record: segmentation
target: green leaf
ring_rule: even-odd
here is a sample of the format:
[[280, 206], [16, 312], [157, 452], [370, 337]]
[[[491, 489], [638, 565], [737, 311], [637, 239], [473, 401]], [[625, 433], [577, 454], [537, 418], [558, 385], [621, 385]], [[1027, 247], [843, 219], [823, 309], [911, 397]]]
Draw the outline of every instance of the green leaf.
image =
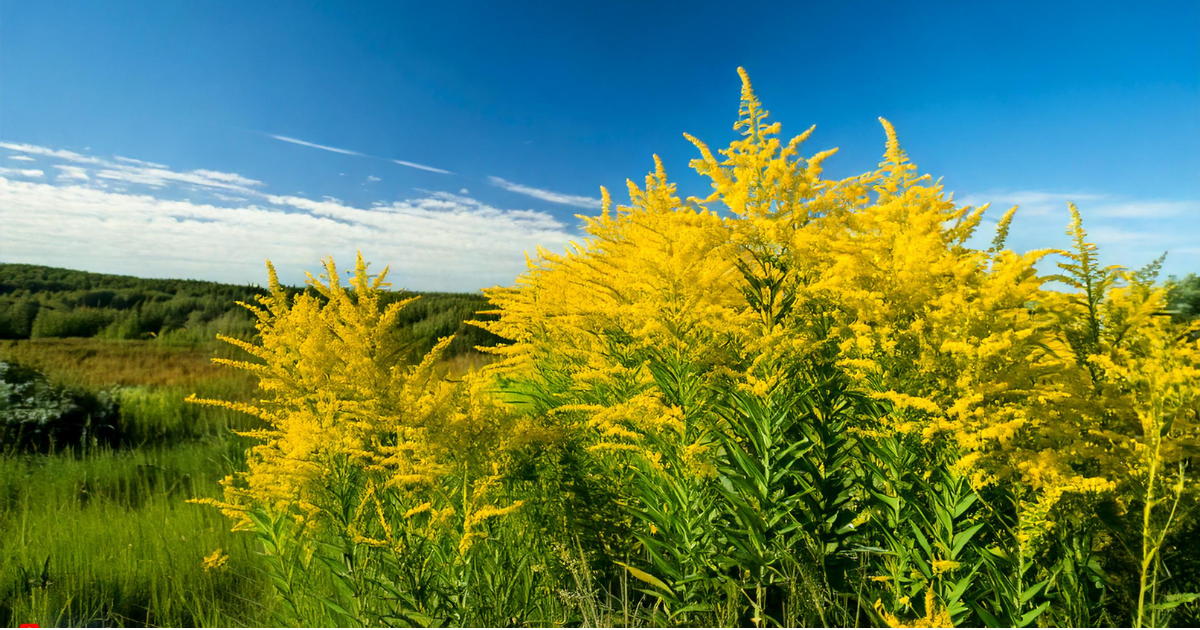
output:
[[979, 523], [966, 530], [955, 535], [952, 544], [952, 550], [951, 554], [953, 558], [957, 558], [961, 550], [970, 540], [984, 525], [984, 523]]
[[635, 578], [656, 587], [660, 589], [665, 593], [674, 595], [673, 590], [664, 582], [652, 575], [635, 567], [626, 564], [621, 562], [616, 562], [616, 564], [623, 567]]
[[969, 574], [957, 582], [954, 587], [946, 597], [946, 600], [953, 602], [959, 599], [968, 587], [976, 572], [973, 569]]
[[328, 598], [320, 597], [320, 600], [326, 607], [335, 612], [342, 615], [347, 618], [354, 619], [354, 616], [352, 615], [342, 607], [335, 602]]
[[910, 526], [915, 535], [917, 541], [926, 554], [926, 558], [932, 558], [933, 556], [930, 544], [925, 536], [914, 523], [910, 522]]
[[954, 517], [958, 518], [970, 508], [978, 498], [978, 495], [972, 493], [962, 500], [955, 506], [954, 513]]
[[886, 495], [877, 492], [873, 490], [869, 491], [874, 497], [888, 505], [894, 512], [899, 512], [900, 509], [899, 498]]
[[1050, 603], [1048, 600], [1033, 610], [1028, 612], [1022, 617], [1018, 626], [1021, 627], [1026, 627], [1044, 612]]
[[1165, 601], [1152, 605], [1151, 608], [1158, 610], [1170, 610], [1187, 603], [1200, 599], [1200, 594], [1196, 593], [1179, 593], [1165, 596]]
[[985, 626], [994, 628], [1003, 627], [1008, 627], [1008, 624], [1002, 623], [993, 615], [982, 607], [976, 604], [972, 604], [972, 608], [984, 622]]
[[1049, 581], [1045, 580], [1026, 589], [1020, 596], [1020, 602], [1024, 604], [1037, 594]]

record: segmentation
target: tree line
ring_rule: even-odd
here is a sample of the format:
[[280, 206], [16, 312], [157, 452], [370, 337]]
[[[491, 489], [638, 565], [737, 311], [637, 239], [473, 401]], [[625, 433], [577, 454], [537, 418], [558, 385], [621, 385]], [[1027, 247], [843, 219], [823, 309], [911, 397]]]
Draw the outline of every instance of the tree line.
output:
[[[120, 340], [151, 340], [165, 344], [193, 345], [211, 342], [218, 333], [248, 339], [255, 334], [253, 315], [237, 302], [254, 304], [257, 297], [267, 294], [265, 289], [256, 285], [239, 285], [197, 280], [151, 279], [24, 264], [0, 264], [0, 339], [33, 339], [78, 337]], [[441, 337], [456, 335], [447, 353], [459, 356], [477, 346], [492, 346], [500, 339], [463, 321], [487, 316], [476, 314], [489, 306], [482, 294], [396, 291], [386, 294], [389, 302], [419, 295], [420, 299], [403, 309], [395, 330], [415, 357], [427, 352]], [[309, 290], [302, 287], [287, 287], [290, 294]]]

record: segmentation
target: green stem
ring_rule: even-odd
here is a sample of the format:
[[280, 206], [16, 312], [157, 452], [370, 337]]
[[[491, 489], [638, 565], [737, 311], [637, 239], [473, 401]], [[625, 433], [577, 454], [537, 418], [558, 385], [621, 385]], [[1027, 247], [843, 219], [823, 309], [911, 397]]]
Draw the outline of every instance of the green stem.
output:
[[1151, 528], [1152, 513], [1155, 499], [1154, 493], [1160, 454], [1161, 438], [1156, 434], [1153, 454], [1150, 459], [1147, 491], [1143, 512], [1143, 546], [1140, 581], [1139, 586], [1138, 610], [1135, 627], [1139, 628], [1143, 627], [1143, 621], [1145, 605], [1145, 597], [1148, 585], [1148, 572], [1158, 550], [1158, 545], [1153, 544]]

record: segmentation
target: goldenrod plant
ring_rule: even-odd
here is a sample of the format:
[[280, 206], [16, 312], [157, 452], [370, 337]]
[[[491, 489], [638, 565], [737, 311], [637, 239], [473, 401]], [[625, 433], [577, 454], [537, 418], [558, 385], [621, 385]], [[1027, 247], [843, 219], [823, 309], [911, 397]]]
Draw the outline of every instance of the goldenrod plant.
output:
[[[225, 500], [212, 502], [260, 539], [284, 621], [336, 625], [558, 625], [917, 626], [1152, 625], [1195, 620], [1199, 554], [1180, 545], [1198, 526], [1192, 463], [1200, 451], [1197, 395], [1200, 354], [1193, 328], [1168, 313], [1156, 262], [1138, 273], [1101, 265], [1072, 204], [1068, 250], [1010, 251], [1005, 242], [1021, 218], [1016, 207], [1003, 213], [985, 249], [975, 247], [987, 207], [958, 206], [940, 182], [916, 171], [890, 122], [881, 119], [887, 145], [877, 170], [842, 180], [825, 179], [823, 164], [835, 151], [800, 154], [813, 128], [785, 142], [741, 69], [742, 91], [736, 141], [716, 152], [689, 134], [700, 155], [690, 165], [711, 182], [711, 193], [682, 199], [658, 157], [643, 184], [628, 182], [629, 204], [617, 206], [605, 189], [600, 215], [581, 217], [584, 236], [562, 253], [537, 250], [514, 285], [485, 290], [493, 308], [474, 324], [505, 340], [482, 369], [450, 374], [438, 358], [448, 339], [412, 366], [392, 330], [405, 301], [384, 307], [384, 274], [372, 277], [360, 256], [348, 287], [331, 262], [305, 293], [287, 295], [270, 269], [271, 291], [252, 306], [259, 334], [253, 341], [225, 338], [254, 359], [221, 361], [259, 377], [258, 402], [195, 401], [245, 411], [263, 420], [244, 473], [225, 480]], [[1062, 273], [1041, 272], [1052, 261]]]

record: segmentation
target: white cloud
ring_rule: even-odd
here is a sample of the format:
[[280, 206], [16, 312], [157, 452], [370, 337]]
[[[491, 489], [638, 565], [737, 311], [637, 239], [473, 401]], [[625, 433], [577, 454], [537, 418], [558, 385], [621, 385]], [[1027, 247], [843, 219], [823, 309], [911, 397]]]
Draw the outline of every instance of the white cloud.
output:
[[1011, 191], [1000, 190], [982, 193], [965, 195], [954, 200], [958, 204], [978, 207], [990, 202], [992, 211], [999, 209], [1006, 210], [1015, 205], [1020, 206], [1020, 213], [1026, 215], [1046, 215], [1055, 214], [1066, 208], [1069, 201], [1079, 204], [1093, 201], [1104, 198], [1104, 195], [1089, 193], [1062, 193], [1026, 190], [1022, 191]]
[[490, 176], [489, 181], [494, 185], [509, 191], [529, 196], [549, 202], [591, 209], [600, 209], [602, 204], [601, 200], [593, 198], [566, 194], [531, 187], [508, 181], [499, 177]]
[[17, 169], [0, 167], [0, 176], [11, 177], [38, 178], [43, 177], [44, 173], [41, 169]]
[[104, 164], [107, 162], [99, 158], [65, 150], [57, 150], [30, 144], [16, 143], [6, 142], [0, 141], [0, 147], [12, 151], [54, 158], [64, 160], [75, 163], [98, 164]]
[[159, 188], [172, 184], [188, 184], [207, 188], [246, 193], [254, 193], [253, 187], [263, 186], [262, 182], [231, 173], [206, 170], [196, 170], [185, 172], [178, 172], [166, 169], [146, 167], [105, 169], [94, 172], [97, 178], [144, 185]]
[[263, 134], [273, 138], [285, 142], [336, 153], [364, 157], [370, 157], [365, 154], [354, 151], [310, 142], [286, 136], [271, 134]]
[[1089, 212], [1099, 217], [1130, 219], [1151, 219], [1173, 217], [1189, 215], [1195, 220], [1200, 220], [1200, 201], [1143, 200], [1095, 204], [1089, 207]]
[[418, 289], [469, 290], [498, 284], [509, 285], [525, 270], [524, 253], [540, 245], [557, 250], [571, 238], [563, 224], [545, 212], [499, 209], [473, 199], [441, 192], [373, 208], [361, 208], [333, 199], [316, 200], [295, 196], [266, 196], [267, 204], [241, 203], [231, 207], [161, 198], [153, 189], [149, 195], [97, 190], [94, 181], [47, 184], [0, 178], [0, 248], [7, 260], [157, 277], [191, 277], [236, 282], [265, 282], [262, 259], [271, 258], [287, 282], [300, 282], [302, 270], [317, 270], [321, 258], [331, 254], [344, 265], [350, 265], [357, 249], [380, 268], [391, 263], [393, 285]]
[[464, 195], [465, 195], [469, 194], [469, 190], [466, 188], [462, 188], [461, 190], [460, 188], [459, 194]]
[[[1200, 200], [1134, 199], [1122, 196], [1091, 193], [1064, 194], [1039, 191], [1017, 191], [965, 195], [955, 202], [959, 204], [979, 206], [992, 200], [991, 209], [968, 245], [985, 249], [993, 238], [997, 218], [1012, 205], [1019, 205], [1006, 246], [1018, 252], [1049, 248], [1068, 249], [1072, 243], [1066, 232], [1070, 219], [1067, 202], [1075, 202], [1080, 211], [1089, 241], [1097, 244], [1102, 264], [1116, 264], [1138, 269], [1166, 251], [1168, 255], [1164, 267], [1164, 275], [1200, 270], [1200, 253], [1192, 243], [1200, 242]], [[1053, 261], [1048, 261], [1040, 267], [1047, 272], [1054, 270]]]
[[75, 152], [27, 144], [0, 142], [0, 148], [24, 152], [70, 163], [52, 165], [59, 170], [58, 180], [91, 181], [98, 187], [104, 187], [102, 179], [159, 188], [172, 184], [177, 184], [249, 194], [257, 194], [253, 188], [263, 186], [262, 182], [231, 173], [201, 169], [181, 172], [155, 163], [115, 155], [112, 161]]
[[8, 158], [12, 160], [18, 161], [31, 162], [35, 161], [35, 159], [25, 155], [9, 155]]
[[79, 180], [86, 181], [91, 180], [86, 169], [82, 167], [69, 165], [55, 165], [54, 168], [61, 170], [57, 178], [61, 180]]
[[369, 182], [377, 182], [382, 181], [381, 178], [371, 175], [370, 174], [367, 178], [368, 183]]
[[990, 201], [994, 206], [1001, 205], [1030, 205], [1054, 203], [1065, 205], [1068, 201], [1077, 202], [1102, 198], [1103, 195], [1087, 193], [1058, 193], [1043, 191], [994, 191], [975, 195], [968, 195], [957, 201], [961, 204], [978, 206]]
[[310, 142], [291, 137], [272, 134], [262, 134], [269, 137], [289, 143], [341, 154], [378, 159], [385, 159], [396, 164], [427, 171], [442, 174], [452, 174], [450, 171], [416, 163], [408, 161], [392, 159], [382, 158], [359, 152]]
[[451, 171], [402, 160], [390, 160], [397, 164], [413, 168], [427, 171], [442, 174], [453, 174]]
[[119, 162], [140, 166], [163, 169], [170, 168], [166, 165], [120, 156], [113, 155], [113, 159]]

